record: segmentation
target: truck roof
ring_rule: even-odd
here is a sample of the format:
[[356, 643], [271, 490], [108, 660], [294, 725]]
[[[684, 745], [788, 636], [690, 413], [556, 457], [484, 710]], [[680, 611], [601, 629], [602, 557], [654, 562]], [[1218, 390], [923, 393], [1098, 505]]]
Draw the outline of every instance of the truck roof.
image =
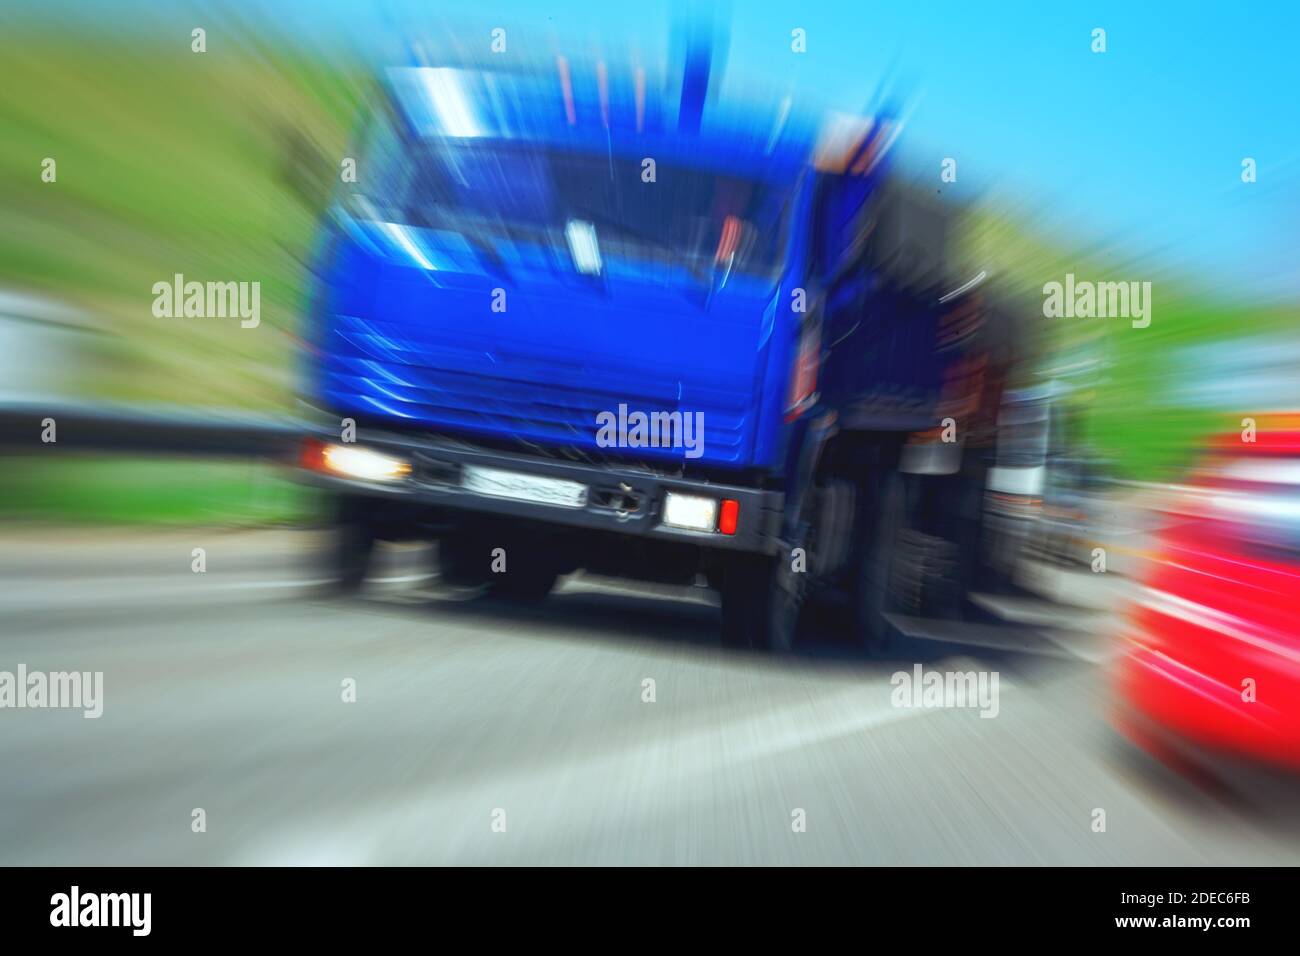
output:
[[715, 169], [767, 181], [791, 181], [807, 168], [815, 141], [816, 124], [796, 110], [790, 96], [756, 104], [707, 95], [707, 77], [702, 84], [687, 77], [674, 83], [650, 78], [641, 68], [572, 64], [561, 56], [548, 70], [495, 70], [462, 66], [404, 66], [387, 69], [385, 84], [409, 130], [417, 137], [491, 141], [656, 159], [656, 164], [680, 164]]

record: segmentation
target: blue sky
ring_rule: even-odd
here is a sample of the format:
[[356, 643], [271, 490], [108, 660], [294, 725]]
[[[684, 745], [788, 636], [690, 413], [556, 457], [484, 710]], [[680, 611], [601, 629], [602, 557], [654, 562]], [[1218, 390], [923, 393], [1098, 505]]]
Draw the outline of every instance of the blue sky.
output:
[[[937, 171], [944, 156], [958, 159], [958, 193], [973, 196], [988, 192], [1044, 228], [1141, 262], [1173, 267], [1240, 299], [1300, 298], [1300, 3], [1272, 0], [1252, 4], [1158, 0], [1089, 3], [958, 0], [857, 0], [853, 2], [746, 0], [714, 5], [632, 0], [447, 0], [441, 2], [333, 0], [197, 3], [188, 7], [128, 0], [111, 6], [154, 9], [162, 17], [219, 19], [222, 8], [243, 8], [245, 21], [311, 39], [339, 39], [370, 44], [424, 21], [457, 32], [505, 26], [517, 51], [522, 43], [581, 53], [636, 48], [649, 59], [667, 49], [670, 27], [686, 10], [709, 10], [727, 29], [728, 78], [813, 94], [834, 108], [861, 109], [889, 66], [913, 105], [904, 152], [917, 169]], [[31, 16], [105, 17], [105, 4], [50, 0], [28, 8]], [[1259, 182], [1247, 186], [1239, 179], [1243, 156], [1257, 160]], [[790, 30], [806, 30], [807, 53], [791, 53]], [[1091, 30], [1106, 29], [1107, 53], [1091, 52]], [[139, 25], [149, 17], [114, 18]]]

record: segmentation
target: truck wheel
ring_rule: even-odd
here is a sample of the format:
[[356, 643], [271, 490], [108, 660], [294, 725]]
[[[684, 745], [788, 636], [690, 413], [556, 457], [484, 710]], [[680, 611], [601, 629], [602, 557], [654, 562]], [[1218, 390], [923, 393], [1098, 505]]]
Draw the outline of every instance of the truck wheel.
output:
[[806, 589], [806, 574], [792, 572], [789, 559], [782, 555], [773, 558], [745, 555], [734, 558], [725, 566], [720, 583], [723, 644], [730, 646], [763, 648], [784, 653], [794, 648]]
[[[779, 653], [790, 653], [794, 648], [809, 591], [809, 579], [817, 568], [819, 511], [826, 496], [820, 485], [803, 494], [799, 516], [791, 532], [790, 551], [783, 551], [772, 557], [756, 555], [737, 555], [724, 564], [720, 590], [722, 609], [722, 636], [724, 644], [767, 649]], [[801, 552], [799, 570], [795, 569], [795, 549]]]
[[350, 593], [360, 590], [370, 565], [376, 540], [374, 525], [367, 517], [366, 500], [349, 496], [338, 496], [332, 506], [333, 520], [326, 556], [326, 571], [331, 589], [337, 593]]
[[894, 606], [891, 589], [891, 573], [894, 554], [901, 532], [905, 526], [906, 496], [903, 477], [892, 470], [878, 482], [869, 512], [872, 516], [861, 552], [856, 576], [855, 615], [855, 630], [859, 643], [871, 653], [883, 654], [889, 650], [894, 629], [884, 617]]

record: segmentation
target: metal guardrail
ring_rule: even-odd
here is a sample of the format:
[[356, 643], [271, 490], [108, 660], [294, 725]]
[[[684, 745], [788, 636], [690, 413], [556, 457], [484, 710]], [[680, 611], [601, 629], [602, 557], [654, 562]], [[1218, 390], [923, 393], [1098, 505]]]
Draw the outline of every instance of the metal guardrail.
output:
[[[296, 442], [310, 429], [303, 421], [233, 412], [200, 412], [144, 406], [79, 403], [26, 399], [18, 401], [0, 401], [0, 454], [50, 454], [59, 451], [116, 452], [260, 458], [281, 458], [293, 456]], [[47, 440], [52, 422], [54, 442]]]

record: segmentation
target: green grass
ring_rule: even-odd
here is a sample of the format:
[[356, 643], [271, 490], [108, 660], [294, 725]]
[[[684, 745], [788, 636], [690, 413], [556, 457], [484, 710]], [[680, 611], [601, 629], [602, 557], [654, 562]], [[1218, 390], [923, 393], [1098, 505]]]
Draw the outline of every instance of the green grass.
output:
[[[202, 56], [178, 44], [63, 33], [8, 34], [0, 71], [0, 286], [71, 303], [105, 335], [85, 335], [68, 365], [78, 370], [66, 388], [74, 397], [276, 412], [290, 408], [308, 275], [305, 267], [319, 216], [331, 193], [367, 81], [356, 67], [270, 46], [215, 44]], [[261, 465], [75, 458], [64, 461], [7, 460], [0, 472], [0, 513], [90, 521], [177, 522], [283, 521], [302, 515], [309, 505], [298, 488]], [[261, 326], [253, 330], [218, 319], [160, 319], [152, 316], [152, 286], [180, 272], [188, 279], [261, 282]], [[48, 156], [57, 162], [57, 181], [41, 182], [42, 161]]]
[[[109, 333], [85, 344], [92, 370], [77, 386], [87, 396], [216, 407], [281, 408], [291, 399], [294, 343], [304, 309], [307, 259], [320, 212], [331, 193], [364, 86], [347, 68], [315, 63], [289, 52], [241, 47], [193, 55], [186, 45], [148, 47], [95, 37], [37, 35], [6, 38], [6, 56], [0, 59], [0, 203], [7, 225], [0, 233], [0, 284], [76, 303]], [[245, 330], [231, 320], [154, 318], [152, 285], [179, 273], [195, 279], [260, 282], [262, 326]], [[57, 182], [41, 182], [41, 163], [46, 156], [57, 161]]]
[[15, 520], [162, 525], [256, 525], [297, 523], [314, 516], [317, 500], [312, 491], [289, 480], [283, 471], [265, 463], [180, 461], [175, 459], [106, 458], [69, 456], [56, 465], [30, 458], [7, 462], [4, 480], [5, 497], [0, 506], [0, 515]]

